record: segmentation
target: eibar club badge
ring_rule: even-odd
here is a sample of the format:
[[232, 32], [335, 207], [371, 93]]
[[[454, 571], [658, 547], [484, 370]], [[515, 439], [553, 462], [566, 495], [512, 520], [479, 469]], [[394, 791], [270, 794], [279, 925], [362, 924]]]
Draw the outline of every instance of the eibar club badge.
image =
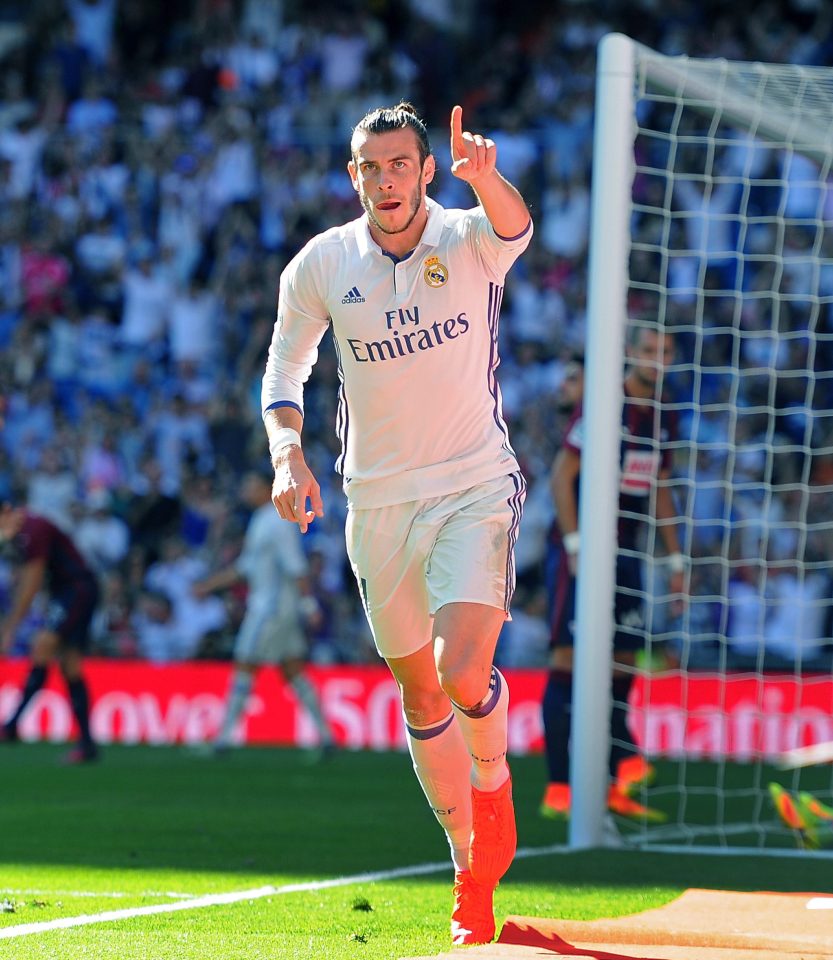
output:
[[446, 266], [436, 256], [426, 259], [425, 263], [424, 278], [426, 283], [430, 286], [435, 288], [443, 286], [448, 281], [448, 271]]

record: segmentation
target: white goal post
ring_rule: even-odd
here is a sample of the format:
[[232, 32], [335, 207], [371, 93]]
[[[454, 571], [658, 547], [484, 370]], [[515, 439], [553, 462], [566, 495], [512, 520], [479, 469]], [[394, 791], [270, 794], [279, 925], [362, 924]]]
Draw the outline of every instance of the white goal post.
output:
[[[648, 516], [643, 548], [644, 664], [664, 641], [680, 659], [678, 685], [685, 695], [675, 716], [678, 738], [656, 734], [650, 695], [644, 693], [637, 719], [647, 754], [678, 762], [674, 779], [641, 798], [665, 807], [670, 822], [661, 828], [642, 827], [626, 835], [635, 843], [726, 850], [736, 836], [752, 850], [795, 846], [767, 799], [767, 782], [778, 767], [793, 770], [787, 789], [806, 789], [799, 762], [790, 763], [790, 752], [833, 739], [833, 677], [824, 674], [830, 649], [833, 500], [833, 373], [827, 368], [833, 349], [833, 69], [665, 56], [616, 33], [600, 42], [597, 67], [580, 505], [581, 543], [578, 578], [570, 777], [573, 797], [568, 842], [576, 849], [605, 845], [614, 595], [626, 326], [674, 331], [678, 356], [664, 378], [679, 388], [661, 402], [680, 418], [672, 492], [678, 504], [685, 553], [690, 557], [684, 612], [671, 616], [656, 520]], [[714, 814], [714, 824], [687, 819], [696, 795]], [[829, 767], [810, 785], [830, 799], [833, 787]], [[711, 709], [694, 700], [697, 683], [717, 697]], [[713, 783], [697, 767], [700, 760], [713, 764]], [[745, 765], [737, 788], [729, 766]], [[712, 734], [691, 733], [702, 721]]]

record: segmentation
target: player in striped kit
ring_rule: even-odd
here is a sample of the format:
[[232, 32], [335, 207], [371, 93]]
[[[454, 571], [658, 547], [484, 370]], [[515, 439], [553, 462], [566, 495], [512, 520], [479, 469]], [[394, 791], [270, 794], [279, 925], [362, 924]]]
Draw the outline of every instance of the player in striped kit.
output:
[[[667, 484], [672, 465], [670, 445], [676, 438], [676, 419], [660, 404], [663, 371], [674, 359], [674, 334], [634, 324], [628, 330], [629, 369], [624, 383], [616, 588], [614, 615], [611, 739], [608, 808], [617, 815], [638, 820], [663, 821], [664, 813], [639, 803], [629, 794], [653, 777], [653, 768], [638, 752], [627, 726], [627, 701], [634, 678], [638, 652], [644, 645], [642, 566], [637, 554], [641, 529], [653, 509], [670, 567], [669, 592], [681, 596], [684, 589], [684, 565], [677, 529], [677, 510]], [[551, 666], [542, 704], [549, 781], [541, 805], [541, 814], [556, 819], [567, 819], [570, 811], [569, 774], [574, 642], [576, 590], [579, 544], [579, 484], [583, 439], [582, 409], [579, 403], [568, 426], [564, 443], [553, 464], [552, 483], [561, 546], [555, 580]]]
[[416, 774], [450, 844], [455, 871], [452, 940], [459, 944], [488, 942], [494, 937], [493, 891], [515, 856], [516, 835], [509, 769], [506, 762], [508, 689], [492, 662], [498, 635], [507, 616], [514, 585], [513, 553], [526, 489], [502, 416], [500, 391], [496, 380], [498, 323], [505, 274], [531, 239], [532, 221], [520, 193], [497, 172], [494, 142], [462, 130], [462, 108], [451, 113], [451, 173], [470, 184], [479, 203], [470, 210], [446, 210], [425, 195], [436, 168], [424, 124], [407, 102], [366, 114], [353, 131], [348, 170], [365, 215], [314, 237], [291, 262], [281, 277], [277, 318], [263, 381], [263, 412], [275, 474], [273, 500], [280, 515], [305, 530], [324, 511], [318, 484], [306, 464], [301, 445], [304, 385], [316, 360], [318, 344], [331, 323], [341, 372], [337, 427], [343, 450], [337, 462], [348, 501], [347, 548], [375, 643], [400, 686], [409, 746]]
[[24, 505], [25, 493], [21, 490], [13, 493], [9, 501], [0, 504], [0, 543], [19, 566], [14, 593], [0, 627], [0, 657], [12, 651], [16, 632], [41, 591], [49, 596], [42, 624], [31, 640], [31, 666], [15, 710], [0, 728], [0, 742], [13, 743], [18, 741], [18, 723], [32, 700], [47, 681], [50, 662], [58, 660], [79, 732], [78, 744], [66, 754], [65, 763], [76, 764], [95, 762], [99, 757], [99, 749], [92, 736], [90, 726], [90, 698], [82, 667], [84, 655], [90, 641], [90, 627], [99, 597], [99, 589], [95, 576], [69, 536], [49, 519], [30, 512]]

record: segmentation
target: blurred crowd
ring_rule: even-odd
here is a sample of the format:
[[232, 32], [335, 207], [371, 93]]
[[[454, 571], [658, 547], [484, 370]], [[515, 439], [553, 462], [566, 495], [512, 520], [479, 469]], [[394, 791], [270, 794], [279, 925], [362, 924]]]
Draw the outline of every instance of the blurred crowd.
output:
[[[244, 606], [241, 594], [197, 599], [191, 585], [238, 552], [248, 516], [239, 496], [242, 474], [269, 457], [259, 411], [260, 381], [274, 318], [278, 277], [289, 258], [315, 233], [361, 213], [345, 170], [351, 127], [369, 108], [409, 98], [426, 118], [440, 169], [431, 194], [446, 206], [471, 206], [470, 190], [449, 174], [447, 120], [452, 103], [463, 104], [465, 124], [496, 139], [500, 170], [522, 190], [536, 218], [536, 240], [508, 277], [501, 327], [503, 409], [530, 488], [517, 555], [519, 592], [498, 653], [506, 665], [543, 665], [549, 636], [547, 563], [553, 514], [548, 475], [566, 418], [558, 393], [571, 356], [584, 346], [596, 44], [610, 30], [620, 30], [663, 52], [778, 62], [833, 64], [833, 19], [824, 0], [759, 3], [754, 17], [717, 3], [664, 0], [500, 4], [475, 0], [376, 0], [366, 3], [277, 0], [42, 0], [35, 4], [9, 0], [0, 11], [0, 375], [6, 407], [0, 454], [0, 497], [25, 484], [29, 506], [70, 530], [100, 576], [104, 594], [95, 629], [95, 653], [167, 660], [228, 655]], [[684, 424], [692, 437], [716, 436], [678, 492], [695, 523], [688, 547], [695, 559], [715, 551], [738, 564], [694, 564], [686, 629], [730, 637], [743, 607], [724, 599], [789, 577], [822, 600], [830, 595], [830, 536], [806, 536], [807, 488], [829, 506], [833, 449], [829, 428], [831, 339], [809, 337], [810, 316], [826, 336], [831, 319], [797, 300], [780, 314], [786, 334], [747, 338], [743, 363], [780, 370], [777, 429], [756, 404], [752, 377], [739, 395], [719, 376], [708, 382], [724, 413], [707, 408]], [[306, 392], [305, 452], [322, 486], [326, 512], [303, 541], [312, 563], [305, 613], [312, 658], [320, 662], [363, 662], [375, 656], [343, 549], [344, 499], [334, 470], [337, 364], [326, 342]], [[667, 378], [670, 395], [682, 403], [694, 393], [694, 313], [681, 276], [676, 301], [680, 364]], [[804, 254], [817, 242], [810, 226], [784, 240], [794, 254], [789, 282], [813, 286], [806, 303], [832, 293], [830, 276], [808, 276]], [[704, 365], [722, 369], [733, 348], [728, 298], [715, 300]], [[699, 482], [724, 466], [720, 443], [733, 450], [734, 469], [749, 472], [748, 495], [726, 498], [727, 484]], [[751, 299], [742, 319], [747, 329], [771, 331], [766, 301]], [[776, 609], [787, 612], [799, 590], [786, 586]], [[771, 495], [774, 444], [778, 447], [779, 493]], [[682, 209], [702, 209], [702, 197], [679, 196]], [[726, 539], [741, 517], [745, 544]], [[760, 413], [743, 417], [726, 413], [740, 403]], [[0, 591], [8, 592], [11, 572], [1, 567]]]

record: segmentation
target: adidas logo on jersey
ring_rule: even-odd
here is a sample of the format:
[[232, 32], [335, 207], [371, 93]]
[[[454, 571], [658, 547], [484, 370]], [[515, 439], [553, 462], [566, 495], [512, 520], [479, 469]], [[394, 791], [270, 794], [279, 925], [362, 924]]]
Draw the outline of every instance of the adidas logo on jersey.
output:
[[365, 299], [359, 291], [355, 286], [345, 294], [341, 301], [342, 304], [364, 303]]

